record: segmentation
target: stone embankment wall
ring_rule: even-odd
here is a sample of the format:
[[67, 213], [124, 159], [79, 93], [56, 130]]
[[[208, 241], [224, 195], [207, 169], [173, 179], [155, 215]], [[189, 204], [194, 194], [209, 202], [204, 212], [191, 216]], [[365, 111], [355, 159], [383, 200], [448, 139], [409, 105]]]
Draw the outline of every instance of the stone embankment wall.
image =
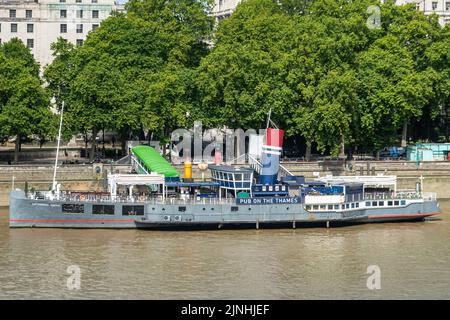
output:
[[[294, 175], [302, 175], [311, 179], [318, 176], [333, 175], [371, 175], [375, 174], [398, 175], [398, 189], [414, 189], [416, 184], [423, 176], [423, 189], [427, 192], [436, 192], [440, 199], [450, 198], [450, 161], [434, 162], [420, 162], [422, 163], [399, 161], [359, 161], [345, 162], [326, 161], [322, 162], [283, 162], [282, 165]], [[58, 168], [56, 179], [60, 183], [63, 190], [93, 190], [100, 191], [106, 188], [106, 176], [111, 170], [116, 173], [128, 173], [131, 168], [125, 165], [116, 166], [97, 164], [92, 165], [64, 165]], [[0, 206], [8, 206], [8, 194], [12, 187], [24, 188], [26, 181], [29, 187], [38, 190], [49, 190], [52, 184], [53, 166], [26, 166], [19, 165], [15, 166], [1, 165], [0, 170]], [[200, 179], [202, 174], [194, 164], [193, 179]], [[210, 177], [208, 169], [204, 174], [206, 180]], [[183, 173], [183, 166], [177, 166], [178, 172]]]

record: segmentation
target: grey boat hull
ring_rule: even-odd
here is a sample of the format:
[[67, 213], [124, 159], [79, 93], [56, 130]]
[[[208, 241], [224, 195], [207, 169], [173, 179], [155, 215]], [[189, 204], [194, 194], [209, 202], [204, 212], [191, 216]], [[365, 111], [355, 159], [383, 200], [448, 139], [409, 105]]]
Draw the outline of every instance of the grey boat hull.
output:
[[[73, 202], [73, 204], [84, 204], [84, 213], [62, 213], [62, 205], [71, 203], [62, 201], [30, 199], [26, 197], [24, 191], [15, 190], [10, 193], [10, 212], [9, 223], [10, 227], [87, 228], [138, 229], [165, 229], [169, 230], [190, 229], [267, 228], [283, 228], [320, 227], [379, 222], [410, 221], [417, 221], [440, 213], [437, 201], [428, 201], [416, 203], [408, 202], [405, 206], [388, 208], [363, 208], [338, 212], [340, 211], [307, 212], [301, 204], [257, 205], [218, 204], [166, 204], [127, 202], [116, 203], [112, 202]], [[114, 206], [114, 214], [94, 214], [92, 207], [97, 204]], [[123, 215], [123, 206], [138, 206], [145, 208], [143, 214], [136, 216], [128, 215]]]

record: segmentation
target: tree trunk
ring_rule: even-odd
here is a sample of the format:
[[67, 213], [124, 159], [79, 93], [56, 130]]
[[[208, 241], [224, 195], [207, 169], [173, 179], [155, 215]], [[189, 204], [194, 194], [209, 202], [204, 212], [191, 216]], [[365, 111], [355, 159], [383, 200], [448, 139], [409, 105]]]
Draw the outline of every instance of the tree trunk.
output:
[[345, 140], [344, 135], [341, 135], [340, 150], [339, 157], [345, 157]]
[[124, 128], [126, 129], [122, 129], [120, 135], [121, 146], [121, 150], [122, 156], [125, 156], [127, 153], [126, 146], [126, 142], [128, 138], [129, 130], [128, 128]]
[[87, 130], [84, 134], [85, 150], [85, 158], [89, 157], [88, 156], [88, 137]]
[[20, 144], [21, 136], [19, 133], [16, 137], [15, 145], [14, 160], [14, 164], [17, 164], [19, 159]]
[[445, 142], [448, 142], [450, 137], [449, 136], [449, 113], [448, 115], [449, 106], [445, 107], [445, 121], [444, 119], [445, 125]]
[[90, 156], [89, 158], [91, 162], [94, 161], [95, 156], [96, 144], [96, 138], [98, 131], [96, 128], [93, 128], [92, 131], [91, 151]]
[[311, 159], [311, 155], [312, 143], [309, 141], [306, 142], [306, 143], [305, 160], [309, 162]]
[[409, 121], [405, 120], [403, 126], [401, 142], [401, 147], [406, 147], [407, 145], [407, 134], [408, 122]]

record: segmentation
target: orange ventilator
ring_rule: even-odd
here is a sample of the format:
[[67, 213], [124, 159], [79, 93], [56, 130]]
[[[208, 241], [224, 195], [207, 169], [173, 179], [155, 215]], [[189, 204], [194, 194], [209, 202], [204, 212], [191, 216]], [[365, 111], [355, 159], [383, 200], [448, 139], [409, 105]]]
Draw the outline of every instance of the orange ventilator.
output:
[[188, 159], [184, 164], [184, 178], [187, 179], [192, 179], [192, 164]]

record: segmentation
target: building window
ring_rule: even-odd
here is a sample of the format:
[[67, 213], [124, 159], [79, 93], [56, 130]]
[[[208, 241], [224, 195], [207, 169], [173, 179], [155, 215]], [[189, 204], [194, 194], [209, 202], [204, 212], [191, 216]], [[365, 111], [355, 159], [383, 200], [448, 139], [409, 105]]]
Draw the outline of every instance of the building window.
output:
[[60, 33], [67, 33], [67, 24], [60, 24]]
[[32, 48], [34, 48], [34, 39], [27, 39], [27, 47], [31, 49]]
[[96, 19], [99, 18], [99, 11], [97, 10], [93, 10], [92, 13], [92, 18]]
[[34, 31], [34, 25], [32, 24], [27, 24], [27, 33], [33, 33]]
[[67, 18], [67, 10], [60, 10], [60, 18]]
[[76, 13], [76, 18], [83, 18], [83, 10], [77, 10]]
[[76, 33], [83, 33], [83, 25], [81, 24], [77, 24], [76, 27]]
[[16, 23], [12, 23], [11, 26], [11, 33], [17, 33], [18, 29], [18, 25]]
[[432, 2], [432, 10], [437, 10], [437, 4], [439, 3], [435, 2]]
[[9, 12], [9, 17], [12, 18], [16, 18], [16, 10], [14, 9], [10, 9]]
[[446, 2], [446, 11], [450, 11], [450, 2]]
[[26, 18], [31, 19], [32, 17], [32, 10], [26, 10]]
[[78, 46], [82, 46], [83, 44], [83, 39], [77, 39], [76, 42], [77, 47]]
[[99, 25], [98, 24], [94, 24], [93, 23], [92, 28], [93, 31], [97, 29]]

